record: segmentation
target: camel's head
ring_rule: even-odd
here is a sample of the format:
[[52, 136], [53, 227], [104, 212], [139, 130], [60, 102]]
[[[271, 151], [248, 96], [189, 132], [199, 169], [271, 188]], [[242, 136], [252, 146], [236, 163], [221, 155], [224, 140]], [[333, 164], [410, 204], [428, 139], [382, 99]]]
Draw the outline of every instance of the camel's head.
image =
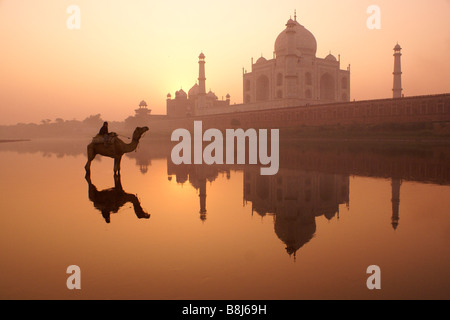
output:
[[133, 140], [137, 140], [139, 141], [143, 134], [149, 130], [149, 128], [147, 127], [137, 127], [134, 132], [133, 135]]
[[146, 220], [150, 219], [151, 215], [147, 213], [143, 210], [142, 209], [140, 210], [135, 210], [136, 216], [137, 214], [138, 219], [146, 219]]

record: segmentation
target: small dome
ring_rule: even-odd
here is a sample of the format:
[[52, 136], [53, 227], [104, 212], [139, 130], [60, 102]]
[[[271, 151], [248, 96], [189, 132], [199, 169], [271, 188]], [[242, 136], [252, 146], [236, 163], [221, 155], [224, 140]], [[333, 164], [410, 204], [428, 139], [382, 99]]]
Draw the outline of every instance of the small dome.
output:
[[182, 89], [180, 89], [180, 90], [175, 93], [177, 94], [175, 94], [177, 99], [187, 99], [187, 95], [185, 91]]
[[394, 48], [395, 51], [399, 51], [403, 49], [401, 47], [397, 42], [397, 44]]
[[317, 50], [317, 43], [315, 38], [312, 33], [303, 26], [296, 21], [290, 19], [286, 25], [288, 27], [284, 30], [283, 30], [277, 38], [275, 44], [275, 52], [277, 57], [284, 56], [288, 54], [287, 49], [288, 45], [287, 40], [287, 30], [292, 29], [295, 33], [294, 37], [295, 43], [296, 52], [295, 52], [298, 56], [305, 55], [315, 55]]
[[167, 96], [167, 98], [171, 99], [170, 98], [172, 97], [170, 93], [168, 93]]
[[139, 107], [147, 107], [148, 106], [146, 102], [143, 100], [142, 100], [139, 105]]
[[197, 96], [199, 93], [199, 85], [197, 83], [189, 90], [188, 94], [189, 98], [193, 98]]
[[203, 52], [199, 55], [199, 59], [205, 59], [205, 54], [204, 56]]
[[210, 90], [207, 95], [207, 97], [217, 100], [219, 98]]
[[264, 57], [260, 57], [256, 62], [256, 64], [261, 63], [267, 62], [267, 61]]
[[296, 22], [297, 21], [292, 20], [292, 18], [291, 18], [287, 21], [286, 26], [295, 26]]
[[325, 60], [333, 61], [337, 61], [336, 57], [330, 53], [330, 54], [326, 56]]

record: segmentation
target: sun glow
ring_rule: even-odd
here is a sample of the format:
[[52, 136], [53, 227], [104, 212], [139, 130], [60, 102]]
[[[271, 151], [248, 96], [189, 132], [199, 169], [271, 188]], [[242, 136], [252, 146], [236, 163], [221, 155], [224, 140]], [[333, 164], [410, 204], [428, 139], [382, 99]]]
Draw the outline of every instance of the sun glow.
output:
[[[276, 38], [297, 8], [297, 20], [315, 35], [318, 45], [317, 56], [323, 58], [331, 51], [335, 56], [340, 55], [342, 69], [351, 64], [351, 98], [356, 100], [391, 97], [392, 91], [392, 48], [398, 40], [403, 47], [404, 85], [406, 96], [448, 92], [450, 85], [450, 63], [446, 57], [449, 50], [447, 25], [448, 2], [441, 0], [434, 1], [431, 5], [425, 1], [380, 1], [381, 30], [367, 29], [367, 4], [360, 1], [347, 0], [337, 5], [334, 1], [299, 3], [293, 0], [277, 2], [249, 0], [244, 2], [235, 0], [225, 2], [200, 0], [192, 1], [152, 2], [140, 0], [129, 2], [122, 0], [112, 2], [104, 0], [50, 1], [2, 0], [0, 8], [0, 41], [6, 45], [2, 47], [0, 86], [0, 124], [11, 124], [19, 122], [38, 122], [44, 118], [83, 119], [93, 113], [101, 113], [103, 118], [121, 121], [133, 113], [135, 104], [144, 99], [148, 102], [153, 114], [166, 114], [166, 96], [182, 88], [186, 92], [196, 83], [198, 76], [197, 54], [204, 52], [206, 56], [206, 89], [214, 91], [219, 98], [231, 94], [231, 104], [242, 102], [242, 70], [251, 68], [251, 58], [272, 57]], [[81, 9], [80, 29], [70, 30], [66, 25], [68, 7], [75, 4]], [[439, 65], [433, 72], [429, 72], [430, 65]]]

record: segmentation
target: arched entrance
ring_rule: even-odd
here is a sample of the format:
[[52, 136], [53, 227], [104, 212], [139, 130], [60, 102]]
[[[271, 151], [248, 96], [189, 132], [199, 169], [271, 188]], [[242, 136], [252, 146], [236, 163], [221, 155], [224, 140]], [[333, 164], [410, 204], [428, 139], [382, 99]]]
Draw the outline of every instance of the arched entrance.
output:
[[257, 79], [256, 84], [256, 100], [259, 101], [265, 101], [269, 100], [269, 80], [267, 76], [263, 75], [262, 75]]
[[324, 73], [326, 74], [323, 74], [320, 80], [320, 99], [323, 100], [335, 100], [335, 83], [334, 78], [328, 73]]

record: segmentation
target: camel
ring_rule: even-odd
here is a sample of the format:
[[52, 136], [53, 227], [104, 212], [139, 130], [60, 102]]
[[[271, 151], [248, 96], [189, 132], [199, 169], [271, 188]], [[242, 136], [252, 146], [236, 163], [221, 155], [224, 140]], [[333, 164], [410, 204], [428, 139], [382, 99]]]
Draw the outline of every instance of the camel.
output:
[[97, 143], [94, 141], [89, 144], [87, 148], [87, 157], [88, 159], [85, 168], [87, 176], [90, 174], [91, 163], [97, 154], [115, 159], [114, 160], [114, 175], [120, 175], [120, 165], [122, 157], [125, 153], [127, 153], [135, 151], [143, 134], [150, 129], [147, 127], [137, 127], [133, 134], [131, 143], [127, 144], [117, 137], [114, 137], [111, 143]]
[[127, 203], [132, 203], [134, 208], [135, 213], [138, 219], [149, 219], [151, 215], [144, 211], [137, 196], [125, 192], [122, 187], [120, 175], [115, 175], [114, 178], [115, 184], [114, 188], [99, 191], [91, 181], [90, 175], [85, 177], [89, 187], [89, 198], [93, 203], [95, 208], [101, 211], [103, 217], [108, 224], [111, 222], [110, 215], [116, 213]]

